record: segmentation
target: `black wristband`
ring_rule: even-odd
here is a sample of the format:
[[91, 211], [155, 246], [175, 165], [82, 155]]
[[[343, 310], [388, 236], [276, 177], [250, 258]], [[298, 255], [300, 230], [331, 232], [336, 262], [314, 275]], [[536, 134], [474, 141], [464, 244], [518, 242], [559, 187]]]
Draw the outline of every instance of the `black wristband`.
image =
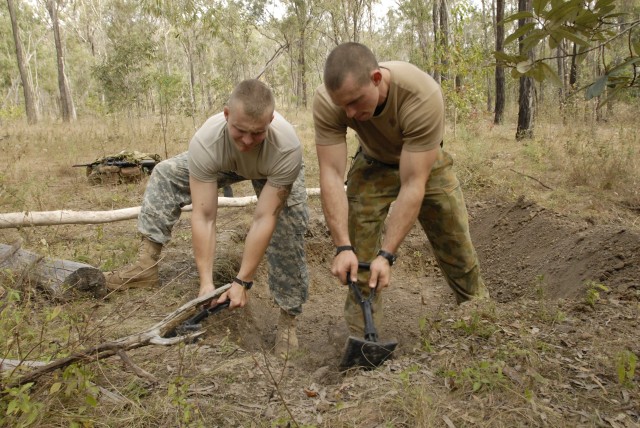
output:
[[236, 277], [235, 277], [233, 281], [244, 287], [247, 290], [251, 289], [251, 288], [253, 285], [253, 281], [243, 281], [240, 279]]
[[343, 246], [337, 246], [336, 248], [336, 252], [335, 256], [336, 256], [342, 252], [345, 251], [353, 251], [355, 254], [355, 250], [353, 246], [349, 245], [345, 245]]
[[387, 259], [389, 263], [390, 266], [394, 266], [393, 265], [396, 260], [396, 255], [395, 255], [382, 249], [378, 251], [377, 256], [381, 256]]

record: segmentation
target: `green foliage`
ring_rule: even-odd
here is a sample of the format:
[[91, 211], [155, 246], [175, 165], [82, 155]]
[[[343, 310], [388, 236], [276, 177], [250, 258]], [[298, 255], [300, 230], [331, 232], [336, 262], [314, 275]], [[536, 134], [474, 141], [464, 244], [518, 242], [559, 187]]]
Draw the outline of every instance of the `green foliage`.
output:
[[586, 281], [585, 285], [587, 289], [585, 299], [586, 303], [593, 308], [600, 299], [600, 292], [608, 292], [610, 289], [603, 284], [593, 281]]
[[449, 379], [452, 388], [469, 387], [474, 394], [483, 391], [488, 391], [505, 385], [506, 381], [501, 369], [501, 362], [497, 361], [479, 361], [468, 367], [465, 368], [460, 371], [450, 370], [441, 370], [437, 374]]
[[0, 425], [4, 426], [25, 427], [31, 426], [37, 421], [43, 407], [43, 403], [35, 402], [31, 399], [30, 390], [35, 383], [31, 382], [24, 385], [6, 389], [2, 391], [2, 395], [0, 401]]
[[461, 331], [470, 336], [477, 336], [485, 339], [490, 337], [499, 329], [494, 325], [481, 319], [480, 312], [474, 311], [469, 319], [461, 319], [454, 321], [453, 328]]
[[[505, 40], [505, 45], [519, 43], [519, 54], [512, 54], [495, 52], [496, 60], [512, 68], [512, 77], [529, 76], [538, 81], [550, 80], [558, 85], [562, 83], [555, 70], [548, 65], [547, 61], [555, 61], [555, 57], [530, 60], [526, 53], [546, 42], [550, 49], [554, 50], [564, 42], [575, 45], [578, 61], [585, 60], [587, 53], [602, 48], [612, 48], [617, 39], [625, 37], [629, 40], [626, 56], [616, 55], [602, 59], [604, 67], [603, 74], [584, 87], [586, 100], [602, 95], [607, 87], [611, 89], [611, 94], [607, 100], [619, 95], [620, 90], [626, 88], [640, 88], [640, 81], [637, 77], [636, 67], [640, 62], [640, 37], [638, 30], [640, 23], [633, 15], [616, 12], [616, 8], [622, 7], [613, 0], [602, 0], [595, 2], [584, 2], [580, 0], [561, 1], [535, 0], [532, 11], [518, 12], [504, 19], [505, 25], [519, 20], [523, 25], [518, 26]], [[569, 52], [565, 50], [564, 56], [570, 56]]]
[[616, 362], [616, 369], [619, 383], [624, 386], [630, 388], [634, 386], [635, 369], [636, 369], [638, 358], [634, 353], [628, 350], [624, 350], [617, 355]]
[[177, 419], [178, 419], [179, 426], [190, 427], [204, 427], [205, 425], [196, 406], [188, 399], [188, 392], [190, 385], [183, 377], [177, 377], [168, 384], [167, 395], [175, 409], [178, 415]]

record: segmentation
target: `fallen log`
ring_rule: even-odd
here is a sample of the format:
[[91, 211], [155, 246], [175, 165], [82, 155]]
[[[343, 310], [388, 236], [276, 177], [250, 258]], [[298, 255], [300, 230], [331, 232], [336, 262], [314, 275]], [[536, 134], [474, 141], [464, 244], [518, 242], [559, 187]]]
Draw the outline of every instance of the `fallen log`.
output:
[[[128, 208], [106, 211], [74, 211], [68, 210], [48, 211], [38, 212], [30, 211], [0, 214], [0, 229], [25, 227], [32, 226], [44, 226], [68, 224], [99, 224], [127, 220], [137, 218], [141, 207]], [[218, 197], [218, 206], [223, 207], [242, 207], [257, 203], [257, 196], [249, 196], [247, 197]], [[307, 189], [307, 195], [312, 196], [319, 195], [321, 191], [317, 188]], [[182, 212], [188, 212], [192, 210], [192, 206], [188, 205], [182, 208]]]
[[[167, 346], [186, 341], [189, 343], [206, 332], [206, 330], [199, 331], [185, 335], [168, 338], [163, 337], [169, 332], [193, 316], [201, 304], [206, 304], [225, 292], [232, 285], [228, 284], [206, 295], [194, 299], [186, 303], [173, 312], [169, 314], [161, 321], [146, 330], [111, 341], [100, 344], [38, 367], [6, 385], [6, 389], [8, 389], [31, 382], [37, 382], [38, 378], [45, 374], [65, 367], [76, 362], [92, 362], [107, 358], [125, 351], [153, 344]], [[15, 367], [24, 367], [20, 363]]]
[[89, 292], [95, 297], [104, 297], [107, 292], [104, 274], [98, 269], [90, 265], [67, 260], [52, 259], [22, 249], [21, 244], [18, 242], [12, 245], [0, 244], [0, 270], [8, 269], [16, 273], [21, 272], [46, 292], [51, 297], [58, 300], [66, 300], [73, 296], [75, 291]]

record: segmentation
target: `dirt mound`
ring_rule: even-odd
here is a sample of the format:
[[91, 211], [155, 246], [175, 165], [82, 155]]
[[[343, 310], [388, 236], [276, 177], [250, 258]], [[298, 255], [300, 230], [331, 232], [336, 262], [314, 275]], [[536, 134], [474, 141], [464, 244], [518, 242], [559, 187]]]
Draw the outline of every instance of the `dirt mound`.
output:
[[640, 235], [636, 232], [617, 226], [591, 224], [585, 221], [572, 221], [521, 197], [516, 203], [484, 202], [473, 203], [470, 211], [472, 232], [482, 265], [483, 274], [497, 300], [502, 302], [537, 293], [549, 298], [580, 298], [593, 283], [602, 284], [608, 288], [611, 295], [621, 299], [636, 299], [640, 281]]

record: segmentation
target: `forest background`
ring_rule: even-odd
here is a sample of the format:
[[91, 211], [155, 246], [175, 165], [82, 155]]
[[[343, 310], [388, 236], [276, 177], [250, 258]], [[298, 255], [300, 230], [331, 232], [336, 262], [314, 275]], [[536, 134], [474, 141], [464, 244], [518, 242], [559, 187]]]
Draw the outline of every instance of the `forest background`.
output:
[[[343, 375], [334, 366], [337, 359], [326, 333], [342, 319], [326, 255], [333, 252], [317, 198], [310, 198], [311, 224], [306, 238], [313, 293], [301, 323], [303, 349], [288, 369], [269, 357], [274, 321], [262, 270], [252, 294], [253, 308], [210, 322], [210, 335], [198, 346], [148, 347], [104, 361], [76, 364], [24, 385], [16, 384], [23, 370], [4, 372], [0, 404], [0, 425], [17, 426], [590, 426], [635, 427], [640, 423], [638, 349], [640, 167], [638, 126], [640, 1], [506, 1], [399, 0], [385, 4], [371, 0], [222, 1], [8, 0], [0, 7], [0, 211], [107, 210], [139, 205], [146, 181], [119, 186], [89, 186], [83, 172], [70, 166], [125, 149], [159, 153], [164, 159], [186, 150], [189, 139], [206, 118], [220, 110], [234, 85], [242, 79], [260, 77], [275, 91], [278, 109], [295, 125], [305, 149], [307, 187], [318, 187], [310, 105], [314, 90], [321, 82], [324, 59], [335, 44], [353, 40], [369, 45], [380, 60], [409, 60], [441, 82], [447, 107], [447, 147], [455, 157], [458, 174], [468, 199], [474, 239], [497, 305], [456, 313], [419, 230], [409, 234], [394, 272], [396, 284], [390, 298], [404, 310], [392, 314], [382, 333], [398, 335], [399, 359], [375, 372]], [[196, 293], [188, 220], [180, 220], [161, 267], [162, 289], [110, 296], [110, 301], [85, 296], [65, 303], [49, 299], [22, 271], [0, 270], [0, 348], [1, 359], [45, 363], [153, 324]], [[0, 243], [23, 241], [23, 247], [47, 256], [78, 261], [109, 270], [134, 261], [138, 242], [133, 221], [86, 227], [71, 225], [2, 229]], [[224, 256], [236, 255], [252, 210], [221, 212]], [[234, 187], [237, 196], [253, 193], [249, 187]]]

